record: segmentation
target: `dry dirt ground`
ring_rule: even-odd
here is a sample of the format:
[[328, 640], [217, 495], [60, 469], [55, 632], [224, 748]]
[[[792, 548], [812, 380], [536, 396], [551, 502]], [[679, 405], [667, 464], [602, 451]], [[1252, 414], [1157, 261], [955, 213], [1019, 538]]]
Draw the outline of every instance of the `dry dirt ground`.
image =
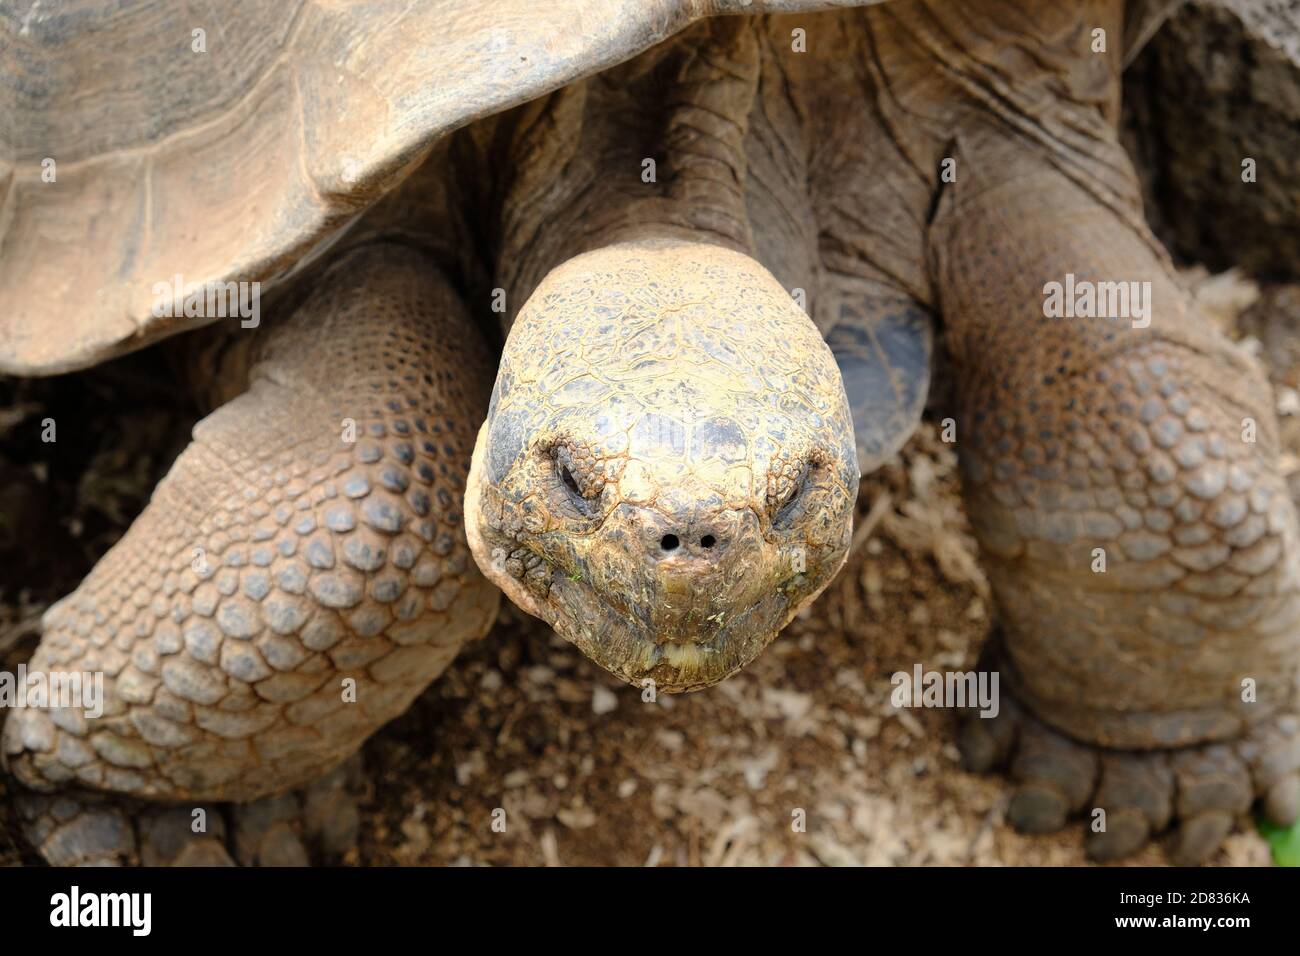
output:
[[[492, 634], [470, 647], [408, 713], [385, 728], [365, 749], [368, 784], [360, 845], [347, 862], [365, 865], [598, 865], [1083, 864], [1081, 827], [1048, 837], [1019, 837], [1003, 822], [1008, 792], [1000, 780], [961, 771], [948, 712], [890, 707], [890, 675], [897, 670], [969, 668], [990, 625], [990, 604], [962, 509], [955, 454], [930, 420], [892, 465], [863, 482], [854, 554], [838, 579], [749, 669], [714, 689], [646, 702], [638, 689], [623, 687], [534, 620], [506, 605]], [[193, 414], [166, 384], [158, 355], [147, 352], [90, 372], [48, 382], [0, 382], [0, 667], [10, 669], [31, 652], [42, 607], [67, 590], [125, 528], [187, 436]], [[1288, 449], [1300, 450], [1300, 288], [1260, 289], [1235, 277], [1186, 274], [1206, 309], [1272, 369]], [[1245, 820], [1215, 862], [1236, 865], [1267, 864], [1269, 849]], [[5, 824], [4, 780], [0, 780], [0, 863], [31, 859]], [[58, 421], [58, 443], [40, 443], [40, 422], [48, 416]], [[1159, 864], [1163, 856], [1153, 847], [1131, 862]], [[1284, 467], [1295, 475], [1300, 462], [1289, 454]]]

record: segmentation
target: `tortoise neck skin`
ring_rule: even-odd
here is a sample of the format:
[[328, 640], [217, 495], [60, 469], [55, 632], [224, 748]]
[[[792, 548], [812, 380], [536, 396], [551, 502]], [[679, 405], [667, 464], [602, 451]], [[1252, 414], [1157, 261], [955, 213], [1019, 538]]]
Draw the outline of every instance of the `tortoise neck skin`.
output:
[[[623, 242], [663, 238], [706, 243], [752, 255], [787, 288], [804, 290], [807, 310], [824, 333], [838, 304], [826, 272], [846, 272], [853, 279], [895, 287], [928, 307], [936, 302], [926, 264], [926, 224], [939, 191], [944, 160], [958, 159], [970, 122], [997, 118], [1078, 179], [1097, 126], [1114, 126], [1119, 111], [1121, 57], [1093, 53], [1096, 30], [1113, 46], [1123, 45], [1123, 0], [1029, 0], [1013, 4], [987, 0], [893, 0], [887, 3], [821, 13], [710, 18], [618, 67], [565, 87], [502, 117], [475, 149], [476, 161], [504, 171], [504, 180], [481, 205], [495, 209], [490, 229], [497, 267], [494, 285], [507, 292], [506, 314], [511, 321], [549, 271], [575, 255]], [[1125, 205], [1124, 184], [1104, 164], [1087, 174], [1108, 205]]]
[[621, 66], [565, 88], [521, 109], [508, 125], [508, 145], [502, 167], [513, 177], [502, 198], [497, 284], [508, 291], [508, 313], [512, 318], [546, 275], [559, 264], [582, 253], [625, 242], [660, 239], [709, 243], [753, 255], [753, 237], [746, 209], [745, 123], [758, 85], [761, 58], [757, 19], [725, 16], [703, 21], [676, 38]]

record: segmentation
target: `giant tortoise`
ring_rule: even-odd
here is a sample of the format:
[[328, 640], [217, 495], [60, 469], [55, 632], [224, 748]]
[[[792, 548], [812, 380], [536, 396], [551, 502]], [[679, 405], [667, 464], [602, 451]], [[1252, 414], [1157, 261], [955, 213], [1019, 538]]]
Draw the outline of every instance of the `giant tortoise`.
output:
[[[707, 687], [743, 667], [830, 581], [846, 557], [858, 480], [903, 445], [925, 408], [936, 332], [946, 353], [967, 502], [1001, 614], [987, 657], [1012, 695], [995, 720], [966, 719], [960, 737], [970, 766], [1010, 766], [1017, 788], [1008, 815], [1022, 830], [1051, 830], [1088, 807], [1108, 810], [1108, 826], [1088, 838], [1095, 857], [1121, 857], [1171, 827], [1176, 860], [1204, 859], [1257, 797], [1279, 823], [1294, 820], [1300, 795], [1295, 723], [1297, 519], [1276, 468], [1276, 429], [1264, 380], [1191, 306], [1142, 216], [1136, 178], [1115, 133], [1124, 53], [1149, 32], [1165, 4], [897, 2], [809, 15], [837, 3], [768, 0], [444, 3], [347, 8], [259, 3], [227, 23], [202, 8], [71, 3], [52, 11], [0, 12], [6, 89], [16, 102], [0, 236], [0, 370], [24, 375], [67, 371], [209, 324], [178, 343], [194, 389], [214, 407], [134, 525], [74, 592], [49, 610], [31, 670], [104, 673], [103, 715], [47, 705], [13, 712], [2, 745], [33, 841], [55, 862], [288, 862], [348, 839], [340, 764], [492, 622], [499, 588], [621, 678], [673, 692]], [[190, 806], [230, 800], [231, 832], [192, 833]], [[496, 311], [509, 330], [494, 386], [486, 326]], [[267, 312], [232, 309], [249, 282], [265, 283]], [[1069, 289], [1068, 319], [1044, 302], [1052, 283]]]

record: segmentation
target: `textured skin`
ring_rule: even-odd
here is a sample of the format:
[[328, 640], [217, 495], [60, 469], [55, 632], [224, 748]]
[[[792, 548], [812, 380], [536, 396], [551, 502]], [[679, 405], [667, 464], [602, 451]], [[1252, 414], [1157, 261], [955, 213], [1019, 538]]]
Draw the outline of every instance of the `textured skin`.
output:
[[[695, 27], [669, 46], [529, 107], [508, 145], [525, 171], [506, 187], [499, 271], [519, 315], [506, 351], [497, 402], [479, 439], [467, 508], [475, 557], [518, 604], [544, 617], [614, 672], [632, 676], [621, 617], [647, 646], [680, 640], [679, 604], [649, 585], [665, 558], [655, 535], [727, 525], [727, 499], [678, 470], [668, 442], [642, 466], [679, 520], [605, 531], [606, 499], [624, 500], [622, 460], [584, 437], [576, 454], [554, 439], [628, 426], [621, 410], [660, 395], [661, 375], [688, 383], [700, 374], [669, 342], [655, 349], [650, 381], [638, 380], [640, 350], [618, 349], [593, 368], [606, 339], [604, 290], [691, 282], [665, 263], [629, 283], [623, 249], [649, 249], [657, 236], [713, 243], [692, 264], [752, 256], [786, 288], [805, 288], [811, 313], [842, 365], [866, 468], [915, 424], [917, 368], [928, 355], [928, 312], [937, 315], [952, 365], [956, 437], [967, 502], [1001, 615], [996, 664], [1011, 694], [998, 721], [967, 720], [961, 742], [971, 767], [1009, 766], [1018, 787], [1010, 819], [1023, 830], [1046, 830], [1101, 804], [1116, 826], [1089, 840], [1094, 856], [1113, 859], [1168, 828], [1175, 861], [1203, 860], [1256, 798], [1276, 822], [1291, 823], [1300, 807], [1294, 719], [1300, 658], [1300, 571], [1295, 510], [1279, 475], [1271, 396], [1260, 372], [1193, 309], [1142, 216], [1137, 179], [1116, 138], [1125, 17], [1119, 0], [1064, 5], [900, 2], [824, 17]], [[762, 536], [738, 535], [729, 551], [689, 553], [694, 580], [745, 566], [752, 588], [711, 589], [706, 614], [735, 622], [725, 636], [731, 648], [761, 647], [773, 618], [748, 615], [780, 590]], [[1150, 283], [1151, 321], [1046, 318], [1045, 283], [1076, 279]], [[779, 369], [806, 344], [750, 331], [747, 351], [761, 369]], [[566, 466], [594, 517], [563, 517]], [[758, 376], [744, 402], [781, 402], [783, 379]], [[648, 142], [661, 143], [656, 184], [636, 179]], [[825, 512], [810, 508], [798, 518], [791, 541], [825, 527]], [[810, 56], [787, 53], [794, 26], [808, 28]], [[536, 408], [568, 385], [576, 408]], [[1094, 28], [1112, 37], [1108, 54], [1090, 50]], [[629, 108], [653, 90], [659, 111]], [[521, 388], [531, 413], [509, 414]], [[599, 620], [590, 631], [569, 607]], [[741, 321], [767, 324], [747, 306]]]
[[466, 503], [470, 542], [481, 567], [516, 603], [543, 619], [613, 673], [635, 683], [651, 678], [664, 691], [694, 690], [723, 679], [750, 662], [786, 623], [832, 579], [847, 555], [858, 474], [848, 410], [833, 357], [810, 321], [752, 258], [716, 246], [655, 240], [612, 246], [572, 259], [551, 273], [529, 300], [512, 329], [474, 457]]
[[[1275, 466], [1278, 448], [1270, 394], [1257, 370], [1195, 312], [1141, 235], [1115, 227], [1115, 216], [1057, 173], [1020, 174], [1012, 188], [985, 187], [983, 173], [972, 173], [935, 223], [950, 351], [959, 367], [961, 456], [968, 507], [1002, 611], [1005, 639], [1018, 691], [1031, 707], [1074, 736], [1110, 746], [1163, 747], [1234, 736], [1291, 700], [1297, 675], [1297, 590], [1300, 584], [1295, 509]], [[1149, 329], [1105, 320], [1043, 319], [1039, 287], [1018, 277], [1069, 272], [1101, 278], [1120, 275], [1151, 280], [1154, 309]], [[1242, 702], [1242, 679], [1258, 681], [1258, 702]], [[1258, 442], [1241, 440], [1245, 417], [1259, 423]], [[1105, 551], [1106, 572], [1093, 573], [1094, 548]], [[1035, 229], [1029, 210], [1052, 209]], [[1032, 341], [1015, 330], [1033, 326]], [[982, 172], [997, 164], [971, 161]]]
[[[347, 757], [381, 724], [402, 712], [468, 640], [487, 631], [500, 596], [476, 571], [465, 544], [460, 503], [474, 428], [486, 404], [489, 376], [487, 352], [457, 298], [428, 259], [401, 245], [375, 245], [353, 251], [330, 267], [292, 317], [262, 327], [250, 351], [249, 390], [205, 418], [144, 512], [73, 593], [48, 610], [31, 669], [105, 672], [104, 716], [88, 721], [79, 710], [18, 709], [8, 717], [3, 738], [7, 767], [25, 785], [45, 792], [69, 785], [163, 800], [251, 800], [310, 782]], [[355, 702], [344, 702], [343, 680], [355, 679]], [[356, 421], [355, 442], [343, 438], [346, 419]]]
[[[960, 453], [967, 504], [1000, 610], [1002, 681], [1040, 720], [1004, 706], [997, 730], [969, 717], [961, 741], [969, 767], [988, 770], [1007, 761], [1017, 788], [1007, 816], [1027, 833], [1056, 829], [1076, 812], [1107, 811], [1106, 830], [1088, 833], [1088, 854], [1105, 861], [1136, 851], [1153, 835], [1172, 829], [1167, 849], [1172, 862], [1190, 865], [1207, 859], [1257, 798], [1266, 817], [1289, 826], [1300, 811], [1300, 733], [1296, 721], [1300, 580], [1295, 509], [1276, 466], [1278, 450], [1271, 396], [1260, 372], [1192, 308], [1151, 238], [1053, 168], [1026, 168], [1020, 153], [975, 128], [963, 143], [973, 175], [960, 182], [934, 223], [936, 269], [958, 385]], [[1148, 329], [1123, 321], [1042, 318], [1041, 281], [1068, 272], [1085, 279], [1149, 280], [1153, 310]], [[1256, 441], [1243, 441], [1247, 421], [1257, 429]], [[1093, 571], [1097, 554], [1106, 556], [1105, 573]], [[1242, 693], [1247, 679], [1257, 685], [1254, 697]], [[1116, 166], [1127, 162], [1111, 143]]]
[[[1000, 633], [991, 664], [1033, 716], [1006, 699], [996, 721], [968, 717], [962, 729], [962, 752], [974, 770], [1006, 766], [1016, 784], [1008, 818], [1029, 833], [1056, 829], [1074, 814], [1106, 810], [1107, 828], [1089, 834], [1088, 852], [1100, 860], [1124, 856], [1165, 830], [1172, 861], [1192, 864], [1208, 857], [1256, 798], [1270, 819], [1288, 826], [1300, 810], [1300, 749], [1295, 718], [1300, 631], [1296, 514], [1279, 473], [1271, 396], [1261, 373], [1192, 308], [1141, 215], [1137, 181], [1113, 129], [1120, 86], [1114, 61], [1088, 52], [1091, 25], [1116, 29], [1119, 4], [1097, 3], [1074, 9], [1034, 4], [1033, 58], [993, 52], [1026, 43], [1023, 21], [993, 4], [977, 4], [967, 15], [982, 18], [978, 43], [937, 28], [926, 6], [898, 7], [892, 27], [952, 71], [951, 89], [939, 99], [954, 125], [938, 132], [957, 162], [957, 180], [941, 189], [928, 230], [928, 262], [955, 379], [955, 419], [965, 495], [999, 609]], [[1044, 285], [1071, 273], [1081, 280], [1150, 282], [1150, 326], [1137, 329], [1129, 319], [1048, 319], [1044, 312]], [[900, 77], [921, 67], [900, 55]], [[1107, 558], [1104, 574], [1092, 570], [1098, 552]], [[1253, 699], [1242, 693], [1246, 677], [1257, 685]], [[920, 106], [903, 95], [902, 110]]]
[[356, 798], [362, 788], [361, 755], [355, 755], [302, 790], [256, 800], [250, 803], [172, 806], [80, 791], [48, 795], [31, 792], [20, 792], [15, 801], [25, 834], [51, 866], [306, 866], [313, 860], [335, 862], [355, 845], [361, 823]]
[[1092, 823], [1097, 809], [1106, 811], [1105, 829], [1089, 828], [1085, 845], [1089, 856], [1099, 861], [1115, 860], [1139, 851], [1153, 837], [1169, 831], [1167, 850], [1173, 863], [1188, 865], [1204, 862], [1257, 800], [1263, 816], [1279, 826], [1290, 826], [1300, 814], [1300, 721], [1293, 712], [1261, 723], [1228, 742], [1164, 751], [1135, 751], [1100, 749], [1082, 745], [1029, 715], [1013, 700], [1005, 700], [997, 717], [989, 720], [966, 714], [958, 741], [967, 768], [977, 771], [1005, 770], [1016, 787], [1007, 812], [1010, 823], [1022, 832], [1039, 833], [1060, 829], [1072, 815], [1084, 813]]

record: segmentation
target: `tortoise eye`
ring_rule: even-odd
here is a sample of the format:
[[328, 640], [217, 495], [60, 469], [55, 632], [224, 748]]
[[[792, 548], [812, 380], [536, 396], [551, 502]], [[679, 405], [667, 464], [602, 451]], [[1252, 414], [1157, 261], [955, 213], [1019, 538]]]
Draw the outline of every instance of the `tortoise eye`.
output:
[[801, 496], [807, 483], [807, 471], [805, 470], [796, 481], [792, 482], [788, 489], [776, 506], [775, 511], [778, 518], [788, 514]]
[[585, 497], [582, 493], [568, 465], [563, 463], [557, 463], [561, 480], [569, 491], [580, 499]]
[[554, 479], [552, 494], [558, 497], [562, 503], [561, 510], [588, 517], [592, 515], [594, 500], [598, 495], [585, 494], [574, 471], [572, 453], [566, 446], [557, 446], [551, 450], [554, 463]]
[[798, 519], [810, 494], [820, 486], [818, 478], [822, 463], [820, 457], [814, 455], [807, 459], [779, 498], [771, 504], [771, 513], [774, 524], [779, 527], [788, 526]]

